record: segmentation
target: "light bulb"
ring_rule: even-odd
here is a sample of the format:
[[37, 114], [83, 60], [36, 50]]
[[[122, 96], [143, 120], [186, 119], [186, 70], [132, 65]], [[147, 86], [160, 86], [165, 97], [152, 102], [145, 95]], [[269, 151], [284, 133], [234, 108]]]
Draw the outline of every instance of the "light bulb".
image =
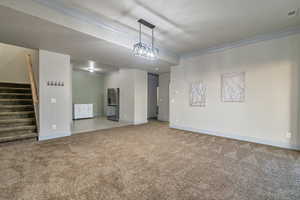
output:
[[144, 50], [140, 47], [139, 46], [138, 54], [141, 55], [142, 55], [143, 51]]
[[152, 58], [154, 58], [154, 54], [153, 51], [151, 51], [150, 56]]
[[91, 61], [90, 59], [89, 63], [89, 67], [93, 69], [95, 66], [95, 61]]

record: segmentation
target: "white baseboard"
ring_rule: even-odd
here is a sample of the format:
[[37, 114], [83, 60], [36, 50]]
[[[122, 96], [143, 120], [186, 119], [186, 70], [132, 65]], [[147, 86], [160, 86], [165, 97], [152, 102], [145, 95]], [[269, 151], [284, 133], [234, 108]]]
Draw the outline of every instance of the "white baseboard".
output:
[[163, 122], [169, 122], [169, 120], [161, 119], [158, 118], [157, 120]]
[[134, 125], [135, 124], [131, 121], [121, 120], [118, 121], [121, 123], [125, 123], [130, 125]]
[[170, 124], [170, 128], [178, 129], [188, 131], [197, 133], [223, 137], [233, 139], [250, 142], [267, 145], [283, 148], [288, 149], [296, 150], [300, 150], [300, 146], [287, 143], [280, 143], [263, 139], [253, 137], [236, 135], [237, 134], [223, 133], [218, 132], [207, 130], [206, 130], [195, 128], [180, 126], [174, 124]]
[[148, 123], [148, 120], [144, 120], [142, 121], [136, 121], [135, 120], [134, 125], [139, 125]]
[[158, 120], [164, 122], [169, 122], [169, 119], [167, 118], [162, 117], [158, 116]]
[[49, 140], [52, 139], [64, 137], [71, 136], [71, 133], [69, 132], [65, 132], [67, 133], [58, 133], [50, 135], [40, 135], [38, 138], [39, 141]]

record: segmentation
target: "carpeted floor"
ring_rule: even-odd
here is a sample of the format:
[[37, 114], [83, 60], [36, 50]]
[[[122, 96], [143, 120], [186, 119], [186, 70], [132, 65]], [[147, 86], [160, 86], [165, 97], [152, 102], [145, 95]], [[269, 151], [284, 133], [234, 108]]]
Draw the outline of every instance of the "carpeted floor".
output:
[[26, 141], [8, 144], [0, 145], [0, 200], [127, 200], [205, 200], [219, 200], [223, 199], [232, 200], [270, 200], [274, 199], [283, 200], [300, 200], [300, 153], [266, 146], [222, 138], [192, 133], [168, 128], [167, 123], [151, 122], [145, 125], [124, 127], [90, 133], [80, 134], [60, 139], [44, 142]]

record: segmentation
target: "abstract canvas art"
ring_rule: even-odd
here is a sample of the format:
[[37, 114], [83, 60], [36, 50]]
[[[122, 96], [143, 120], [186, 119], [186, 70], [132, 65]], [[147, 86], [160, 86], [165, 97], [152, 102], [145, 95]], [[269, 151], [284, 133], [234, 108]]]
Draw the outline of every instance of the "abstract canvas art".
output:
[[201, 82], [196, 82], [198, 83], [191, 83], [190, 88], [190, 106], [195, 106], [204, 107], [206, 104], [206, 86], [205, 84]]
[[244, 102], [245, 100], [245, 72], [240, 72], [238, 73], [233, 73], [223, 74], [221, 77], [221, 97], [223, 102]]

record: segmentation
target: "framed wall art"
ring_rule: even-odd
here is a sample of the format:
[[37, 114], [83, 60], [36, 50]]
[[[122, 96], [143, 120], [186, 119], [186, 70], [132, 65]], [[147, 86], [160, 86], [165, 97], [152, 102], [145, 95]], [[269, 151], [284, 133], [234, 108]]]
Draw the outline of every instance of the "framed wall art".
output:
[[223, 102], [244, 102], [245, 100], [245, 72], [240, 72], [238, 73], [234, 73], [222, 74], [221, 77], [221, 98]]
[[206, 85], [202, 82], [198, 82], [196, 83], [191, 83], [190, 88], [190, 106], [195, 106], [204, 107], [206, 104]]

